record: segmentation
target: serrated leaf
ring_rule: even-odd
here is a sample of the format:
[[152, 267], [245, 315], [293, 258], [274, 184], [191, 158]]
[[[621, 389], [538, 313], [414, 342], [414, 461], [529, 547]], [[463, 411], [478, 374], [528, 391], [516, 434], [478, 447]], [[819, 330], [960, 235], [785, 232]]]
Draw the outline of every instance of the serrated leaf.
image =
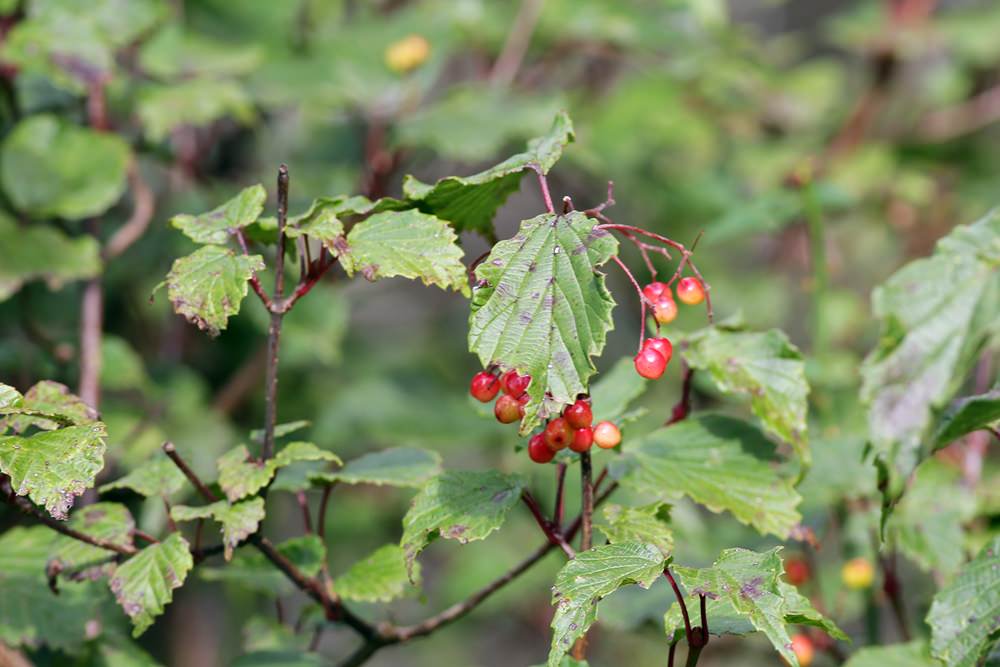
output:
[[216, 245], [208, 245], [183, 258], [176, 260], [166, 278], [168, 296], [176, 312], [215, 337], [226, 326], [229, 317], [238, 313], [243, 299], [247, 294], [249, 281], [255, 272], [264, 270], [263, 258], [258, 255], [237, 255], [231, 250]]
[[403, 183], [404, 196], [421, 210], [451, 223], [457, 231], [471, 230], [486, 233], [492, 230], [493, 216], [510, 194], [519, 188], [521, 178], [526, 170], [531, 168], [546, 174], [561, 156], [563, 148], [574, 139], [572, 124], [567, 114], [561, 112], [556, 117], [551, 129], [546, 135], [530, 140], [526, 152], [515, 155], [487, 170], [467, 177], [450, 177], [439, 180], [433, 185], [421, 182], [412, 176], [407, 176]]
[[800, 353], [783, 332], [776, 329], [761, 333], [709, 327], [685, 337], [686, 345], [681, 348], [683, 357], [691, 367], [707, 373], [722, 393], [748, 396], [753, 410], [767, 431], [793, 446], [804, 466], [808, 467], [811, 460], [806, 422], [809, 389], [805, 376], [805, 364]]
[[71, 124], [53, 115], [37, 114], [24, 119], [10, 132], [0, 149], [0, 174], [5, 192], [17, 209], [37, 217], [57, 217], [76, 220], [104, 213], [122, 196], [126, 183], [126, 171], [130, 156], [128, 144], [116, 134], [99, 132]]
[[[236, 553], [232, 560], [224, 567], [216, 568], [199, 566], [201, 577], [209, 581], [233, 582], [241, 589], [276, 595], [286, 595], [294, 590], [294, 585], [261, 554], [253, 550], [244, 549]], [[317, 535], [309, 535], [291, 539], [276, 545], [277, 550], [307, 576], [312, 577], [318, 574], [326, 557], [326, 550], [322, 540]]]
[[453, 471], [443, 473], [426, 484], [414, 499], [403, 521], [403, 533], [400, 544], [404, 551], [408, 573], [412, 576], [415, 558], [427, 544], [433, 534], [464, 543], [484, 539], [502, 525], [508, 512], [520, 499], [523, 483], [519, 477], [494, 471], [480, 472], [463, 472]]
[[616, 254], [619, 244], [609, 233], [595, 229], [595, 222], [579, 211], [565, 215], [545, 214], [523, 222], [514, 238], [496, 243], [489, 256], [475, 269], [478, 283], [474, 289], [470, 316], [469, 349], [478, 356], [484, 367], [494, 364], [532, 376], [520, 432], [527, 434], [542, 420], [561, 411], [562, 407], [575, 401], [578, 394], [587, 392], [589, 379], [596, 371], [591, 358], [603, 350], [607, 333], [613, 326], [611, 315], [615, 303], [598, 268]]
[[68, 282], [92, 277], [101, 272], [100, 249], [96, 240], [88, 235], [71, 237], [53, 226], [40, 223], [19, 225], [9, 216], [0, 211], [0, 257], [4, 258], [0, 266], [0, 302], [19, 290], [23, 284], [35, 280], [44, 280], [50, 289], [58, 289]]
[[886, 646], [866, 647], [861, 649], [855, 653], [844, 663], [844, 667], [942, 667], [940, 663], [930, 657], [929, 649], [925, 641], [915, 641], [907, 643]]
[[[704, 595], [709, 600], [706, 608], [709, 630], [713, 634], [745, 634], [752, 628], [765, 634], [775, 648], [789, 664], [798, 667], [799, 663], [792, 649], [787, 624], [803, 624], [818, 627], [841, 639], [847, 639], [837, 626], [814, 610], [807, 599], [792, 586], [780, 580], [784, 570], [779, 554], [780, 546], [762, 553], [737, 548], [724, 550], [710, 568], [696, 569], [677, 566], [672, 573], [685, 590], [688, 609], [698, 609], [700, 595]], [[675, 637], [683, 627], [679, 605], [673, 604], [663, 619], [668, 637]]]
[[943, 447], [971, 432], [983, 429], [996, 429], [1000, 422], [1000, 389], [994, 389], [982, 394], [966, 397], [953, 401], [939, 418], [933, 439], [935, 449]]
[[182, 127], [204, 127], [224, 118], [231, 118], [241, 125], [252, 125], [258, 117], [252, 101], [246, 90], [237, 81], [208, 78], [196, 78], [167, 85], [148, 85], [140, 92], [137, 105], [137, 112], [148, 139], [153, 142], [159, 142], [168, 138], [173, 130]]
[[171, 225], [178, 229], [197, 243], [225, 245], [234, 231], [244, 228], [256, 221], [262, 212], [266, 199], [266, 192], [262, 185], [258, 184], [246, 188], [233, 198], [209, 212], [198, 215], [182, 214], [175, 215], [170, 221]]
[[129, 489], [142, 496], [149, 497], [163, 496], [168, 497], [180, 490], [183, 486], [185, 481], [184, 475], [172, 461], [161, 455], [144, 463], [116, 481], [101, 486], [98, 491], [103, 494], [110, 491], [122, 489]]
[[241, 445], [224, 454], [218, 461], [219, 483], [231, 503], [244, 497], [257, 492], [269, 483], [278, 469], [298, 461], [325, 461], [342, 462], [335, 454], [318, 448], [314, 444], [305, 442], [293, 442], [284, 447], [272, 458], [263, 462], [252, 459], [246, 447]]
[[599, 546], [581, 553], [564, 565], [557, 575], [552, 595], [552, 604], [557, 608], [551, 623], [553, 633], [547, 665], [551, 667], [558, 667], [575, 640], [583, 635], [597, 619], [598, 602], [623, 586], [633, 584], [648, 588], [662, 573], [666, 561], [659, 549], [652, 545], [635, 542]]
[[416, 591], [415, 585], [420, 585], [420, 563], [414, 563], [412, 582], [409, 577], [403, 551], [397, 544], [389, 544], [381, 547], [363, 559], [353, 564], [345, 573], [334, 580], [334, 589], [341, 598], [365, 602], [387, 602]]
[[11, 478], [11, 485], [16, 495], [26, 495], [34, 502], [44, 507], [55, 518], [64, 520], [76, 497], [93, 485], [97, 473], [103, 468], [107, 434], [105, 425], [101, 421], [49, 431], [40, 431], [28, 436], [12, 435], [0, 436], [0, 471]]
[[458, 245], [456, 232], [445, 222], [433, 216], [415, 210], [391, 211], [374, 214], [353, 227], [346, 237], [346, 246], [340, 248], [334, 243], [340, 262], [349, 276], [359, 271], [369, 281], [396, 276], [420, 280], [425, 284], [458, 291], [467, 296], [469, 292], [467, 272], [461, 260], [464, 253]]
[[601, 517], [596, 520], [594, 524], [606, 537], [610, 543], [639, 542], [655, 545], [666, 558], [673, 552], [673, 532], [669, 525], [669, 506], [661, 503], [655, 503], [641, 507], [627, 507], [615, 504], [606, 505], [602, 510]]
[[242, 541], [256, 532], [265, 515], [264, 500], [260, 497], [232, 504], [226, 501], [219, 501], [205, 506], [195, 507], [179, 505], [171, 509], [171, 517], [177, 521], [189, 521], [199, 519], [212, 518], [221, 524], [223, 539], [225, 560], [231, 560], [235, 549]]
[[981, 551], [976, 558], [964, 565], [955, 578], [935, 595], [926, 619], [931, 628], [931, 654], [950, 667], [975, 667], [997, 642], [1000, 628], [1000, 537], [995, 537]]
[[751, 525], [759, 531], [786, 538], [801, 518], [796, 508], [802, 498], [776, 468], [779, 462], [775, 446], [751, 423], [721, 415], [704, 415], [658, 429], [626, 449], [621, 462], [613, 464], [613, 473], [627, 488], [668, 501], [687, 495], [714, 512], [729, 511], [741, 522]]
[[[307, 420], [299, 420], [275, 425], [274, 436], [277, 439], [296, 432], [310, 426], [311, 422]], [[264, 429], [254, 429], [249, 433], [250, 440], [258, 444], [263, 444], [265, 433]]]
[[41, 429], [50, 430], [72, 425], [81, 426], [95, 422], [98, 416], [96, 411], [71, 392], [67, 386], [50, 380], [44, 380], [37, 383], [26, 392], [16, 407], [0, 408], [0, 414], [7, 416], [0, 420], [0, 429], [11, 429], [16, 433], [20, 433], [33, 426]]
[[972, 368], [984, 344], [1000, 322], [1000, 209], [969, 226], [959, 226], [938, 242], [933, 256], [908, 263], [872, 293], [873, 311], [882, 324], [881, 340], [862, 365], [862, 397], [869, 406], [869, 428], [874, 451], [887, 470], [886, 496], [890, 500], [901, 492], [903, 481], [938, 445], [927, 436], [936, 414], [952, 399]]
[[[82, 508], [74, 512], [70, 518], [69, 527], [85, 534], [119, 546], [128, 547], [133, 546], [132, 531], [135, 527], [135, 522], [127, 507], [118, 503], [100, 502]], [[109, 551], [71, 538], [60, 536], [51, 556], [67, 567], [74, 567], [107, 559]]]
[[160, 616], [173, 597], [173, 590], [182, 586], [193, 565], [193, 561], [187, 541], [176, 531], [161, 542], [148, 546], [120, 566], [110, 580], [110, 587], [119, 604], [130, 618], [134, 626], [132, 636], [137, 637], [152, 625], [156, 616]]
[[310, 475], [311, 481], [327, 483], [340, 482], [351, 484], [370, 484], [403, 487], [419, 487], [441, 472], [441, 456], [435, 452], [418, 448], [400, 447], [367, 454], [350, 461], [341, 469], [331, 472], [324, 472]]
[[0, 382], [0, 410], [13, 410], [19, 408], [23, 405], [23, 396], [15, 388]]
[[644, 393], [650, 382], [636, 373], [633, 361], [626, 357], [616, 361], [612, 368], [602, 374], [590, 387], [590, 393], [595, 423], [604, 420], [617, 422], [625, 416], [631, 403]]

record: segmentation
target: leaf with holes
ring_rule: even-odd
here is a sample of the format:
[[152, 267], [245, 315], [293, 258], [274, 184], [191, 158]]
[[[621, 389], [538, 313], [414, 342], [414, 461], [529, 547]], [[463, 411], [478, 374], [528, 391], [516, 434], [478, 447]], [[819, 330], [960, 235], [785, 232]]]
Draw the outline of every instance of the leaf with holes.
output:
[[780, 463], [775, 446], [752, 424], [735, 418], [719, 415], [703, 415], [655, 430], [627, 449], [621, 461], [612, 464], [612, 473], [627, 488], [667, 501], [686, 495], [715, 512], [729, 511], [741, 522], [751, 525], [759, 531], [786, 538], [801, 519], [796, 507], [801, 499], [789, 480], [782, 476], [777, 467]]
[[559, 413], [564, 405], [572, 403], [578, 394], [588, 392], [588, 380], [596, 371], [591, 358], [603, 350], [607, 333], [613, 326], [611, 314], [615, 303], [598, 268], [614, 256], [618, 249], [618, 242], [606, 232], [595, 228], [595, 222], [578, 211], [564, 215], [545, 214], [523, 222], [515, 237], [496, 244], [489, 255], [476, 269], [477, 284], [474, 289], [470, 316], [469, 349], [478, 356], [483, 366], [498, 364], [503, 370], [514, 369], [533, 378], [527, 390], [529, 398], [521, 425], [521, 434], [527, 434], [543, 419]]
[[176, 312], [213, 336], [218, 335], [226, 326], [229, 317], [239, 312], [241, 302], [247, 294], [249, 280], [256, 272], [264, 269], [263, 258], [258, 255], [237, 255], [231, 250], [216, 245], [208, 245], [187, 256], [175, 261], [165, 280], [169, 298]]
[[1000, 537], [994, 537], [973, 560], [964, 565], [955, 578], [935, 595], [926, 619], [931, 628], [931, 654], [951, 667], [975, 667], [997, 642], [1000, 629]]
[[558, 667], [575, 640], [583, 635], [597, 619], [598, 601], [626, 585], [637, 584], [647, 589], [662, 574], [666, 561], [660, 550], [653, 545], [636, 542], [625, 542], [596, 547], [578, 554], [576, 558], [567, 562], [557, 574], [552, 594], [552, 604], [557, 608], [551, 623], [553, 633], [548, 661], [548, 667]]
[[176, 521], [187, 521], [210, 518], [221, 524], [223, 539], [225, 560], [231, 560], [235, 549], [242, 541], [257, 531], [259, 526], [265, 515], [264, 500], [260, 497], [232, 504], [225, 501], [219, 501], [205, 506], [195, 507], [180, 505], [171, 508], [171, 517]]
[[341, 469], [331, 472], [316, 473], [309, 476], [313, 482], [329, 483], [340, 482], [350, 484], [368, 484], [404, 487], [419, 487], [441, 472], [441, 456], [435, 452], [418, 448], [400, 447], [367, 454], [350, 461]]
[[434, 534], [464, 543], [484, 539], [503, 524], [508, 512], [520, 499], [523, 483], [519, 477], [494, 471], [480, 472], [453, 472], [444, 473], [428, 482], [416, 496], [403, 520], [403, 534], [400, 544], [404, 551], [408, 573], [412, 579], [415, 558]]
[[223, 245], [228, 242], [232, 233], [255, 222], [262, 212], [266, 198], [266, 192], [261, 184], [257, 184], [246, 188], [233, 198], [211, 211], [199, 215], [181, 214], [176, 215], [170, 220], [171, 224], [197, 243]]
[[334, 580], [334, 590], [344, 599], [366, 602], [387, 602], [417, 592], [420, 579], [420, 563], [414, 563], [412, 583], [408, 575], [403, 551], [397, 544], [389, 544], [381, 547], [363, 559], [355, 563], [342, 575]]
[[340, 459], [333, 453], [319, 449], [316, 445], [306, 442], [291, 442], [283, 448], [272, 458], [263, 462], [251, 459], [249, 452], [245, 446], [241, 445], [229, 451], [218, 459], [219, 483], [229, 500], [233, 502], [258, 491], [270, 482], [277, 470], [298, 461], [332, 461], [340, 464]]
[[110, 580], [110, 588], [118, 602], [133, 623], [133, 637], [138, 637], [152, 625], [156, 616], [160, 616], [173, 597], [173, 590], [182, 586], [193, 565], [193, 561], [187, 542], [178, 532], [170, 534], [164, 541], [148, 546], [120, 566]]
[[610, 543], [639, 542], [650, 544], [657, 547], [666, 558], [673, 552], [673, 532], [669, 525], [669, 507], [661, 502], [641, 507], [628, 507], [615, 504], [606, 505], [602, 511], [602, 518], [598, 518], [594, 524], [606, 537]]

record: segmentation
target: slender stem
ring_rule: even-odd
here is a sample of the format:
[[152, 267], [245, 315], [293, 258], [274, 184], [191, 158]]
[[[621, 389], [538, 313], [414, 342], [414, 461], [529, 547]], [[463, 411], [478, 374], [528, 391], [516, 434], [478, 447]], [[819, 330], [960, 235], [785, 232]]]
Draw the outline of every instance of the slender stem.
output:
[[663, 572], [670, 584], [679, 603], [685, 628], [685, 633], [689, 646], [692, 644], [692, 628], [686, 603], [677, 583], [675, 579], [670, 571], [669, 567], [665, 567]]
[[534, 29], [542, 9], [544, 0], [523, 0], [509, 32], [502, 50], [490, 74], [490, 82], [497, 87], [505, 87], [510, 85], [514, 80], [529, 46]]
[[[99, 408], [100, 390], [100, 377], [102, 361], [101, 343], [103, 323], [104, 297], [101, 276], [96, 276], [85, 283], [81, 304], [80, 341], [80, 361], [79, 396], [86, 404], [95, 409]], [[97, 234], [97, 221], [88, 221], [87, 226], [93, 236]]]
[[336, 482], [324, 486], [322, 494], [319, 509], [317, 525], [317, 534], [321, 539], [325, 539], [327, 510], [331, 494], [336, 485]]
[[313, 534], [313, 528], [308, 500], [306, 493], [303, 491], [298, 491], [296, 497], [302, 513], [304, 527], [306, 534]]
[[668, 667], [674, 667], [675, 659], [675, 653], [678, 642], [676, 638], [671, 641], [669, 645], [668, 660]]
[[709, 635], [709, 630], [706, 605], [707, 605], [706, 595], [702, 594], [699, 594], [700, 602], [700, 608], [701, 628], [707, 644], [707, 639]]
[[173, 443], [168, 441], [163, 444], [162, 449], [166, 454], [182, 472], [189, 481], [207, 502], [214, 502], [219, 499], [199, 478], [178, 453]]
[[690, 412], [691, 407], [692, 380], [694, 373], [694, 369], [688, 366], [686, 362], [682, 362], [683, 366], [682, 392], [681, 397], [672, 409], [671, 416], [665, 425], [673, 424], [686, 418]]
[[103, 248], [102, 254], [105, 259], [111, 259], [119, 256], [143, 235], [152, 219], [155, 208], [155, 198], [154, 193], [142, 177], [137, 163], [133, 160], [129, 167], [128, 173], [133, 199], [133, 210], [129, 219], [115, 231]]
[[[264, 438], [261, 454], [263, 461], [273, 457], [275, 447], [274, 429], [277, 419], [278, 379], [278, 362], [281, 330], [284, 313], [272, 310], [268, 335], [265, 389], [265, 415]], [[277, 182], [278, 200], [278, 238], [275, 269], [275, 281], [273, 299], [277, 304], [282, 301], [284, 289], [285, 229], [287, 219], [289, 178], [287, 166], [283, 164], [279, 166]]]
[[[252, 288], [268, 311], [272, 313], [274, 306], [271, 297], [266, 293], [257, 275], [253, 274], [249, 281]], [[235, 230], [235, 236], [244, 254], [249, 256], [249, 249], [245, 234], [242, 229]]]
[[556, 525], [549, 521], [545, 518], [539, 505], [533, 496], [529, 491], [524, 490], [522, 494], [522, 499], [532, 513], [536, 521], [550, 542], [560, 547], [570, 560], [575, 558], [576, 554], [572, 547], [568, 544]]
[[536, 173], [539, 183], [544, 203], [548, 212], [553, 213], [555, 211], [546, 176], [540, 169], [536, 169]]
[[823, 305], [828, 289], [829, 280], [826, 253], [825, 229], [821, 206], [815, 188], [814, 183], [811, 179], [804, 184], [801, 190], [802, 201], [809, 232], [810, 259], [813, 276], [812, 293], [812, 338], [814, 355], [821, 356], [826, 352], [828, 345], [827, 329], [823, 320]]
[[151, 535], [137, 528], [133, 528], [131, 532], [133, 536], [143, 540], [150, 544], [155, 544], [159, 543], [159, 540]]
[[557, 527], [561, 529], [564, 513], [564, 495], [565, 479], [567, 470], [567, 466], [565, 462], [557, 464], [557, 483], [553, 521]]
[[646, 322], [646, 298], [641, 288], [632, 273], [620, 258], [616, 255], [611, 257], [615, 262], [625, 273], [637, 292], [640, 304], [641, 322], [639, 336], [639, 350], [642, 349], [645, 336]]
[[592, 465], [589, 451], [581, 453], [581, 474], [582, 506], [581, 513], [582, 525], [580, 549], [585, 552], [592, 547], [592, 518], [594, 507], [594, 488], [592, 476]]

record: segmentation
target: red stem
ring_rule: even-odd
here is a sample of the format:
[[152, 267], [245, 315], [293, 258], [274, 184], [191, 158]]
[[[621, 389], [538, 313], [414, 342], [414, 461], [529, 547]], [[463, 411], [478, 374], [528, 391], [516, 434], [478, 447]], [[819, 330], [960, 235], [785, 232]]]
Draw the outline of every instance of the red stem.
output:
[[559, 546], [570, 559], [575, 558], [576, 553], [563, 536], [556, 526], [545, 518], [537, 502], [529, 491], [525, 490], [522, 493], [522, 499], [531, 512], [539, 526], [551, 543]]
[[546, 208], [549, 213], [553, 213], [555, 211], [546, 176], [540, 169], [535, 169], [541, 190], [542, 195]]

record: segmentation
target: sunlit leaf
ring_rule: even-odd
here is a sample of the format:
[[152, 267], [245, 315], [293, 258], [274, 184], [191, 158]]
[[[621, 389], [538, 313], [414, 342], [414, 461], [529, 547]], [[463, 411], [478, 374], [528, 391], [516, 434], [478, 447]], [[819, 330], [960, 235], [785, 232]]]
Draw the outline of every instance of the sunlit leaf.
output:
[[310, 442], [293, 442], [280, 449], [273, 458], [263, 461], [252, 459], [246, 447], [241, 445], [229, 451], [218, 459], [219, 483], [231, 503], [257, 492], [269, 483], [279, 469], [299, 461], [331, 461], [340, 463], [340, 459], [333, 453], [320, 449]]
[[595, 517], [595, 525], [612, 544], [626, 542], [640, 542], [656, 546], [665, 557], [671, 555], [673, 548], [673, 532], [669, 525], [669, 507], [661, 503], [657, 503], [641, 507], [628, 507], [610, 503], [602, 508], [600, 517]]
[[110, 582], [110, 587], [120, 605], [133, 622], [133, 637], [137, 637], [147, 630], [173, 599], [173, 590], [182, 586], [193, 565], [193, 561], [187, 542], [180, 533], [174, 532], [162, 542], [150, 545], [118, 567]]
[[170, 221], [173, 226], [198, 243], [213, 244], [226, 244], [233, 232], [254, 223], [262, 212], [266, 198], [266, 192], [262, 186], [258, 184], [246, 188], [233, 198], [211, 211], [199, 215], [181, 214], [175, 215]]
[[310, 475], [311, 480], [325, 483], [340, 482], [351, 484], [369, 484], [405, 487], [419, 487], [433, 477], [441, 472], [441, 456], [435, 452], [423, 449], [407, 447], [400, 447], [367, 454], [350, 461], [343, 467], [335, 471]]
[[226, 501], [220, 501], [204, 506], [195, 507], [180, 505], [171, 508], [171, 516], [176, 521], [187, 521], [210, 518], [220, 523], [222, 527], [225, 560], [231, 560], [235, 549], [242, 541], [257, 531], [259, 526], [265, 515], [264, 499], [255, 498], [232, 504]]
[[397, 544], [389, 544], [381, 547], [371, 554], [354, 564], [343, 574], [334, 580], [334, 590], [344, 599], [366, 602], [387, 602], [419, 590], [413, 586], [420, 583], [420, 563], [414, 563], [411, 582], [407, 569], [403, 551]]

